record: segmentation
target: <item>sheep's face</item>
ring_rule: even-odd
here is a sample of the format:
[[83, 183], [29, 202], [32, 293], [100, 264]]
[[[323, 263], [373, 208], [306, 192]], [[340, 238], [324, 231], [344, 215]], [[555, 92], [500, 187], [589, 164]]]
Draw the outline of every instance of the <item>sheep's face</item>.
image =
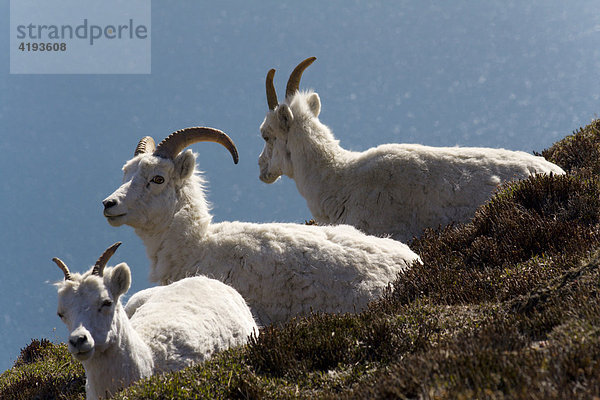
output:
[[124, 262], [113, 268], [106, 268], [103, 277], [93, 275], [89, 272], [83, 275], [74, 274], [72, 280], [66, 280], [57, 284], [58, 288], [58, 305], [57, 314], [69, 329], [68, 348], [74, 358], [80, 361], [90, 360], [95, 354], [102, 353], [114, 342], [117, 332], [117, 327], [115, 321], [115, 310], [120, 296], [128, 290], [131, 280], [129, 268]]
[[169, 224], [174, 215], [177, 202], [177, 193], [184, 180], [193, 174], [195, 166], [195, 158], [192, 151], [188, 150], [179, 154], [174, 160], [162, 158], [151, 154], [140, 154], [125, 164], [123, 169], [124, 173], [123, 184], [112, 194], [103, 201], [104, 207], [104, 214], [111, 226], [129, 225], [135, 228], [140, 228], [156, 230]]
[[263, 149], [259, 157], [260, 179], [266, 183], [273, 183], [283, 174], [290, 176], [291, 172], [291, 165], [290, 154], [287, 148], [287, 130], [282, 128], [279, 124], [277, 110], [268, 113], [260, 128], [261, 134], [265, 144]]
[[320, 99], [316, 92], [303, 92], [296, 95], [291, 99], [289, 107], [286, 103], [278, 105], [274, 110], [268, 112], [260, 128], [261, 134], [265, 143], [264, 147], [259, 157], [260, 179], [266, 183], [273, 183], [283, 174], [293, 179], [294, 175], [292, 159], [292, 148], [289, 144], [290, 133], [301, 135], [305, 134], [302, 129], [307, 118], [317, 118], [320, 111]]

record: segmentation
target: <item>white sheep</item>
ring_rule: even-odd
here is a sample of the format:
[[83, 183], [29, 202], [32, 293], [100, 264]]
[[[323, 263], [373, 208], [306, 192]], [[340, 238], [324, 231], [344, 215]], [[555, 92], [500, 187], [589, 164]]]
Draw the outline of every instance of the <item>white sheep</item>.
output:
[[259, 157], [260, 179], [266, 183], [273, 183], [283, 174], [295, 181], [298, 191], [305, 199], [316, 222], [320, 224], [349, 224], [369, 234], [390, 236], [397, 240], [408, 241], [421, 234], [425, 228], [435, 228], [454, 222], [466, 222], [473, 216], [477, 207], [489, 199], [500, 183], [507, 180], [520, 179], [536, 173], [565, 174], [562, 169], [540, 157], [523, 152], [500, 149], [465, 147], [432, 147], [415, 144], [385, 144], [360, 153], [342, 149], [328, 127], [318, 119], [321, 108], [320, 97], [314, 91], [298, 92], [301, 74], [316, 59], [312, 57], [301, 62], [292, 73], [288, 81], [285, 101], [279, 105], [273, 84], [274, 70], [268, 72], [266, 82], [267, 101], [269, 110], [260, 128], [265, 145]]
[[138, 302], [135, 294], [130, 300], [138, 304], [134, 314], [129, 320], [119, 298], [129, 290], [131, 279], [130, 269], [125, 263], [105, 268], [106, 263], [120, 243], [116, 243], [105, 252], [91, 270], [83, 274], [71, 273], [65, 264], [58, 258], [53, 259], [64, 272], [64, 280], [56, 284], [58, 288], [58, 314], [69, 330], [68, 348], [74, 358], [82, 362], [86, 373], [86, 399], [108, 398], [118, 390], [137, 380], [158, 373], [177, 370], [208, 359], [212, 354], [230, 347], [244, 344], [252, 332], [258, 333], [257, 327], [243, 298], [232, 288], [219, 281], [203, 277], [193, 277], [176, 282], [170, 285], [151, 288], [144, 291], [143, 300]]
[[141, 139], [132, 159], [124, 165], [124, 183], [104, 201], [104, 215], [112, 226], [131, 225], [144, 243], [151, 262], [149, 280], [165, 284], [192, 275], [203, 274], [220, 280], [234, 287], [246, 299], [258, 321], [264, 324], [287, 321], [295, 315], [308, 313], [312, 310], [327, 312], [350, 312], [363, 309], [368, 302], [378, 297], [389, 282], [419, 257], [404, 244], [390, 239], [368, 236], [349, 226], [336, 226], [326, 227], [279, 223], [212, 222], [203, 188], [203, 179], [196, 171], [196, 157], [191, 150], [183, 151], [191, 142], [211, 140], [225, 145], [237, 161], [236, 148], [225, 133], [211, 128], [188, 128], [172, 134], [156, 147], [151, 137]]

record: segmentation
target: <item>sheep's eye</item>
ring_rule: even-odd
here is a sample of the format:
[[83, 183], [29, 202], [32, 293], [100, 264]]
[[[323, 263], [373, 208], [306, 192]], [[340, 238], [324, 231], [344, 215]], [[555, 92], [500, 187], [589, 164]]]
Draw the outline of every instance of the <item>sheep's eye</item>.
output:
[[152, 178], [151, 182], [158, 184], [160, 184], [164, 183], [165, 179], [162, 176], [158, 175]]
[[113, 302], [110, 300], [104, 300], [102, 304], [101, 308], [108, 307], [112, 306]]

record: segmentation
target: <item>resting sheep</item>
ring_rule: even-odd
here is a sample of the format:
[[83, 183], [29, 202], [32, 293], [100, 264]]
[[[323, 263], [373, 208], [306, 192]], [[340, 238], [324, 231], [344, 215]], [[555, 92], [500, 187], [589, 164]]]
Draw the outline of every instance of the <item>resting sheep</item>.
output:
[[360, 153], [342, 149], [329, 128], [318, 119], [321, 108], [320, 97], [314, 91], [298, 92], [301, 74], [316, 59], [312, 57], [299, 64], [289, 77], [284, 102], [279, 105], [273, 83], [274, 69], [268, 72], [266, 82], [267, 101], [269, 110], [260, 128], [265, 144], [259, 158], [260, 178], [264, 183], [273, 183], [283, 174], [295, 181], [298, 191], [305, 199], [316, 222], [320, 224], [350, 224], [368, 234], [389, 235], [397, 240], [408, 241], [421, 234], [424, 228], [435, 228], [454, 222], [466, 222], [473, 216], [477, 207], [487, 201], [500, 183], [507, 180], [522, 179], [532, 174], [541, 173], [564, 174], [562, 169], [540, 157], [523, 152], [500, 149], [465, 147], [432, 147], [415, 144], [385, 144]]
[[141, 139], [132, 159], [125, 163], [123, 184], [104, 201], [104, 215], [112, 226], [131, 225], [144, 243], [151, 262], [149, 280], [165, 284], [193, 275], [202, 274], [218, 279], [232, 286], [242, 294], [260, 323], [283, 322], [298, 314], [307, 314], [310, 310], [328, 312], [350, 312], [364, 308], [368, 302], [378, 297], [389, 282], [419, 257], [404, 244], [388, 239], [368, 236], [349, 226], [311, 226], [296, 224], [227, 222], [213, 223], [203, 188], [204, 180], [196, 171], [196, 157], [191, 150], [181, 151], [195, 141], [215, 141], [227, 147], [236, 161], [238, 152], [226, 133], [210, 128], [188, 128], [172, 134], [156, 147], [151, 137]]
[[193, 277], [176, 282], [170, 285], [147, 289], [133, 316], [129, 320], [119, 298], [129, 289], [131, 281], [130, 269], [125, 263], [105, 268], [107, 261], [121, 243], [117, 243], [106, 250], [91, 270], [83, 274], [71, 273], [65, 264], [58, 258], [53, 259], [64, 272], [64, 280], [56, 284], [58, 288], [58, 314], [69, 330], [68, 348], [74, 358], [82, 362], [86, 373], [86, 399], [108, 398], [118, 390], [129, 385], [136, 380], [156, 374], [180, 369], [205, 360], [216, 352], [245, 343], [252, 332], [259, 333], [249, 309], [242, 297], [232, 288], [219, 281], [203, 277]]

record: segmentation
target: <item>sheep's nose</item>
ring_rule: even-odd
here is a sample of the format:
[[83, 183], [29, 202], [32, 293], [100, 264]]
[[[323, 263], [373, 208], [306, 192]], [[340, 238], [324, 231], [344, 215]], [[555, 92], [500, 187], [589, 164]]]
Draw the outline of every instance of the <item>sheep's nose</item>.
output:
[[86, 335], [78, 335], [80, 336], [72, 337], [69, 339], [69, 343], [75, 348], [79, 348], [88, 341]]
[[110, 208], [116, 205], [117, 203], [117, 201], [113, 199], [109, 199], [111, 200], [105, 200], [101, 203], [105, 206], [104, 207], [105, 210]]

